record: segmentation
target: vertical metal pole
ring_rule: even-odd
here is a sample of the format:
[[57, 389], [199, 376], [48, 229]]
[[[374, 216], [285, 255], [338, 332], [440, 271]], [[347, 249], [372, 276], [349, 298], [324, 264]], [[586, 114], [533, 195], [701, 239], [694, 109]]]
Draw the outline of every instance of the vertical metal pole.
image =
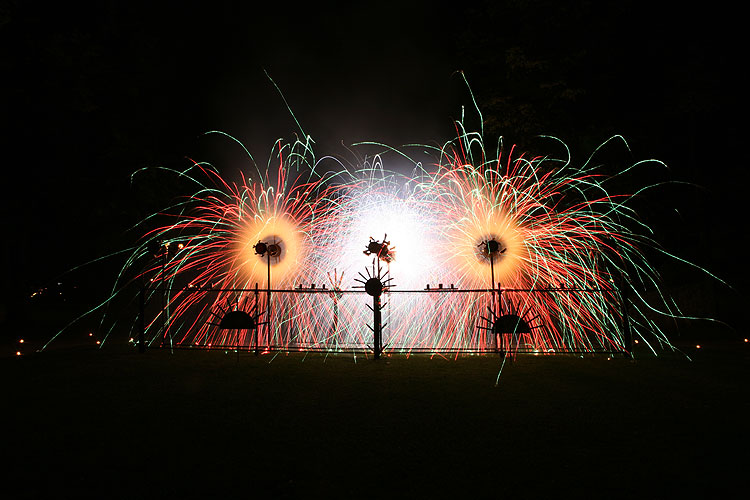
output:
[[[387, 314], [387, 318], [386, 324], [391, 325], [391, 305], [393, 297], [390, 295], [386, 305], [388, 307]], [[387, 275], [390, 279], [392, 277], [390, 273], [390, 262], [387, 262], [387, 268], [388, 266]], [[383, 340], [382, 315], [381, 316], [381, 348], [382, 346]], [[384, 291], [389, 292], [389, 288]]]
[[145, 342], [145, 284], [142, 284], [139, 291], [139, 332], [138, 336], [139, 352], [144, 353], [146, 349]]
[[[489, 240], [487, 243], [487, 251], [490, 257], [491, 275], [491, 303], [494, 307], [494, 316], [499, 317], [500, 313], [499, 308], [499, 300], [497, 300], [497, 304], [495, 304], [496, 300], [495, 290], [494, 271], [494, 254], [490, 250]], [[496, 352], [498, 348], [498, 334], [494, 330], [494, 324], [495, 318], [492, 318], [493, 322], [492, 329], [487, 331], [489, 332], [491, 331], [494, 337], [495, 345]], [[490, 343], [486, 338], [486, 344]]]
[[[494, 288], [495, 281], [494, 280], [494, 256], [491, 252], [490, 254], [491, 274], [491, 288], [495, 289]], [[489, 252], [489, 247], [488, 250]]]
[[[236, 332], [236, 342], [237, 360], [235, 361], [239, 362], [240, 352], [240, 341], [241, 329], [237, 329]], [[240, 309], [239, 303], [241, 298], [239, 294], [235, 300], [235, 310], [239, 311]]]
[[271, 256], [269, 251], [267, 254], [267, 345], [269, 349], [271, 345], [271, 334], [272, 336], [271, 327], [271, 277], [270, 260]]
[[163, 250], [162, 257], [162, 272], [161, 277], [159, 281], [159, 285], [161, 288], [161, 292], [162, 306], [161, 313], [163, 316], [163, 332], [162, 347], [166, 346], [167, 342], [167, 332], [168, 328], [167, 319], [166, 308], [167, 310], [166, 301], [165, 278], [166, 263], [167, 261], [167, 255], [168, 247], [165, 246]]
[[623, 276], [620, 282], [619, 290], [621, 311], [623, 324], [625, 348], [627, 357], [633, 358], [632, 352], [633, 340], [629, 317], [628, 303], [627, 284]]
[[373, 298], [373, 316], [374, 350], [374, 358], [379, 360], [382, 350], [381, 313], [381, 308], [380, 295], [375, 295]]
[[254, 354], [257, 356], [259, 353], [258, 345], [259, 325], [259, 286], [256, 281], [254, 293], [255, 307], [255, 318], [254, 341]]
[[[499, 351], [502, 357], [504, 357], [506, 353], [505, 344], [505, 332], [497, 332], [496, 335], [496, 347]], [[498, 320], [502, 315], [502, 307], [501, 303], [502, 299], [502, 291], [500, 283], [498, 281], [497, 286], [497, 314]]]
[[338, 311], [338, 299], [335, 294], [338, 292], [334, 292], [333, 302], [334, 300], [333, 309], [333, 321], [332, 330], [329, 341], [329, 345], [330, 345], [336, 342], [337, 338], [336, 334], [338, 329], [339, 314]]

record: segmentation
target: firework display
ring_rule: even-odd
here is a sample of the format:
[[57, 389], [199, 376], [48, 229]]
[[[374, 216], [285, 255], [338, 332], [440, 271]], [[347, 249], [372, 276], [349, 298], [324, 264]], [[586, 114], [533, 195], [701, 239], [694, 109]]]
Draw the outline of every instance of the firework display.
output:
[[326, 169], [315, 157], [309, 137], [289, 144], [278, 141], [268, 167], [243, 174], [239, 182], [230, 182], [209, 164], [194, 162], [174, 175], [192, 182], [196, 190], [160, 213], [169, 222], [146, 231], [126, 262], [112, 296], [139, 286], [141, 302], [138, 324], [141, 345], [265, 350], [294, 349], [456, 352], [630, 352], [633, 340], [672, 347], [652, 317], [657, 314], [676, 318], [678, 311], [665, 296], [656, 304], [645, 300], [638, 289], [659, 284], [659, 276], [641, 252], [656, 245], [628, 205], [634, 194], [609, 192], [608, 184], [618, 173], [606, 175], [591, 160], [577, 167], [572, 160], [530, 156], [500, 147], [491, 155], [485, 148], [481, 132], [467, 132], [458, 121], [456, 139], [433, 149], [433, 164], [416, 163], [410, 174], [388, 170], [386, 154], [367, 157], [353, 168], [329, 157]]

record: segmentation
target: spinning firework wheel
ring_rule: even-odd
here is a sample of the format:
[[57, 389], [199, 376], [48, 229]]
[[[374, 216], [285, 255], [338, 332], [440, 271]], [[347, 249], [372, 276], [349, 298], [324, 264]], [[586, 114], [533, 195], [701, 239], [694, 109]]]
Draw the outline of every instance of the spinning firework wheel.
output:
[[385, 234], [382, 242], [371, 237], [366, 250], [362, 252], [366, 255], [372, 255], [377, 259], [387, 263], [392, 262], [395, 258], [395, 247], [390, 247], [391, 243], [387, 239], [387, 234]]

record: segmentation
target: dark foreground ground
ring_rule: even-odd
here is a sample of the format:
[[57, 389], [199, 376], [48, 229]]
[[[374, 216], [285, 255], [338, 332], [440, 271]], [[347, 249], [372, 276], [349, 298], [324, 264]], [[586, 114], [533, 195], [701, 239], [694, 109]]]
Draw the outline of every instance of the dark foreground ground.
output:
[[3, 401], [3, 498], [168, 498], [181, 497], [228, 498], [411, 497], [415, 498], [636, 497], [745, 497], [748, 460], [748, 343], [719, 343], [698, 349], [684, 346], [693, 361], [672, 353], [656, 358], [643, 352], [634, 362], [623, 358], [558, 356], [548, 357], [521, 356], [506, 365], [495, 387], [500, 361], [494, 357], [390, 357], [376, 361], [353, 355], [260, 355], [217, 352], [153, 350], [141, 355], [134, 349], [72, 347], [0, 359]]

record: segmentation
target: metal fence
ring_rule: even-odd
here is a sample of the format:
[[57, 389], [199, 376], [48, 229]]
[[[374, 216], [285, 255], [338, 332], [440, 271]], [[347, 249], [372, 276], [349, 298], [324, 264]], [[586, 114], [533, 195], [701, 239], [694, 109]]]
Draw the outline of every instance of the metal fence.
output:
[[[371, 351], [377, 356], [384, 352], [548, 353], [563, 352], [630, 352], [631, 342], [628, 316], [622, 299], [615, 289], [577, 289], [569, 288], [464, 290], [451, 287], [416, 290], [385, 289], [377, 298], [362, 290], [333, 290], [324, 288], [262, 289], [257, 286], [249, 289], [156, 287], [141, 290], [139, 343], [142, 349], [148, 346], [168, 346], [176, 348], [233, 349], [259, 352], [274, 351]], [[557, 309], [555, 304], [562, 303], [563, 293], [566, 304], [581, 304], [581, 311], [575, 315]]]

